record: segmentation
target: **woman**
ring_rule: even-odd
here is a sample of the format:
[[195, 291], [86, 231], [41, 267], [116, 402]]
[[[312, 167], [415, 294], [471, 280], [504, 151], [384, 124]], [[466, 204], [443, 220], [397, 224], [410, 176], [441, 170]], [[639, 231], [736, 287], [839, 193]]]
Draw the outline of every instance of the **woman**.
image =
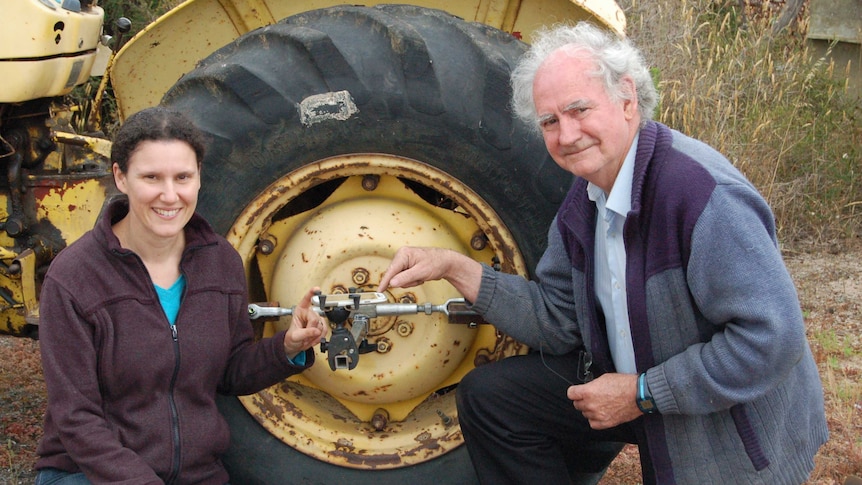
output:
[[128, 197], [110, 203], [93, 230], [61, 252], [51, 265], [42, 288], [40, 334], [43, 367], [48, 394], [44, 436], [38, 448], [37, 484], [124, 482], [130, 484], [182, 483], [225, 484], [230, 480], [219, 459], [229, 444], [229, 429], [215, 406], [216, 393], [239, 395], [257, 392], [313, 365], [313, 347], [325, 333], [325, 321], [311, 309], [312, 288], [296, 308], [289, 329], [255, 343], [247, 311], [247, 287], [242, 261], [234, 249], [195, 211], [201, 181], [200, 172], [205, 147], [201, 133], [182, 115], [157, 106], [132, 115], [116, 135], [111, 154], [115, 186]]

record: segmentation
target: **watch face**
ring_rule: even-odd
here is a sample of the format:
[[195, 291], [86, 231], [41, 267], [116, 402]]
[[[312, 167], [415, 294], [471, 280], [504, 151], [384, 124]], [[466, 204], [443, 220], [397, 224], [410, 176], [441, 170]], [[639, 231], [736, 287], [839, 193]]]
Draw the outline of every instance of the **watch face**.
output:
[[648, 414], [657, 413], [657, 408], [655, 402], [651, 397], [647, 397], [638, 400], [637, 404], [639, 408], [643, 413]]

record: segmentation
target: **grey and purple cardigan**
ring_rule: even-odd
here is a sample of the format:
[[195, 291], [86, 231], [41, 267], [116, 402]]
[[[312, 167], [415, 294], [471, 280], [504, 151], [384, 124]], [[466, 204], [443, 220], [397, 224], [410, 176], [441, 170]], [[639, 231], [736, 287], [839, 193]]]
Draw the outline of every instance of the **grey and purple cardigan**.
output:
[[[796, 291], [778, 249], [772, 212], [754, 187], [722, 155], [706, 145], [658, 123], [649, 121], [640, 132], [632, 191], [632, 207], [624, 226], [628, 307], [638, 370], [645, 373], [660, 414], [648, 415], [642, 420], [658, 483], [804, 483], [814, 466], [813, 456], [828, 437], [822, 386], [805, 334], [804, 323]], [[534, 282], [484, 268], [480, 292], [473, 307], [504, 332], [529, 345], [562, 354], [584, 346], [592, 352], [596, 373], [614, 372], [603, 319], [595, 301], [593, 260], [596, 207], [587, 197], [587, 181], [577, 178], [548, 233], [548, 247], [538, 265]]]

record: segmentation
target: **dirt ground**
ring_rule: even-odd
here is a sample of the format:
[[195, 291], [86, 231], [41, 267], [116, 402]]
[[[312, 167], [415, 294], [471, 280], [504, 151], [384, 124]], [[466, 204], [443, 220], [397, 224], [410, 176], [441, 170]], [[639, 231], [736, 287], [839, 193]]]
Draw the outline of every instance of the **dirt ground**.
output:
[[[814, 485], [841, 485], [849, 475], [862, 476], [862, 244], [849, 249], [813, 253], [785, 252], [785, 259], [797, 285], [808, 328], [808, 336], [823, 379], [831, 439], [815, 457], [816, 467], [808, 483]], [[41, 433], [41, 422], [45, 404], [45, 395], [38, 354], [38, 341], [0, 336], [0, 484], [32, 483], [34, 475], [31, 470], [35, 457], [35, 448]], [[601, 485], [640, 484], [640, 475], [637, 448], [627, 447], [611, 466]]]

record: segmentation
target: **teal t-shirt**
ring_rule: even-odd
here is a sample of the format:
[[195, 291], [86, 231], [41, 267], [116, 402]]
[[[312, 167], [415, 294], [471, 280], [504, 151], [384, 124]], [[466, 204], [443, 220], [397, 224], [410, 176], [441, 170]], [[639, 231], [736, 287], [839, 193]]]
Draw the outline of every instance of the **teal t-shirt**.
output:
[[[166, 289], [162, 288], [158, 285], [154, 285], [162, 307], [171, 326], [175, 324], [181, 302], [183, 291], [185, 287], [185, 280], [183, 275], [181, 275], [170, 288]], [[305, 352], [301, 352], [293, 359], [287, 358], [292, 364], [300, 366], [305, 366], [306, 358]]]
[[175, 324], [181, 302], [182, 296], [185, 286], [185, 279], [183, 275], [180, 276], [169, 289], [162, 288], [158, 285], [154, 285], [162, 307], [171, 326]]

